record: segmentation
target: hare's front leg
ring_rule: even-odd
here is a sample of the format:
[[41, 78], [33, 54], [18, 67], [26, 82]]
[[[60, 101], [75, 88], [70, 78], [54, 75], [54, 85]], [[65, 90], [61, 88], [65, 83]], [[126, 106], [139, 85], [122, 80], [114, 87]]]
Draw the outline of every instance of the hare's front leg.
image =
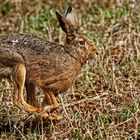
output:
[[53, 92], [52, 91], [43, 89], [43, 91], [45, 95], [43, 103], [42, 102], [43, 110], [44, 110], [48, 112], [51, 112], [55, 110], [59, 107], [59, 105]]
[[[42, 105], [44, 111], [51, 112], [55, 110], [59, 107], [59, 105], [53, 92], [49, 90], [43, 89], [43, 92], [45, 96], [44, 95], [44, 99]], [[53, 116], [57, 118], [57, 120], [63, 119], [62, 118], [62, 117], [55, 114], [52, 114]]]
[[22, 109], [24, 109], [24, 110], [35, 114], [40, 115], [43, 117], [46, 117], [52, 120], [56, 119], [55, 120], [58, 118], [56, 116], [52, 114], [52, 116], [50, 113], [50, 115], [44, 111], [40, 109], [28, 104], [29, 103], [26, 103], [24, 99], [23, 92], [25, 81], [26, 73], [26, 69], [24, 65], [25, 64], [16, 64], [16, 65], [13, 70], [12, 75], [12, 79], [14, 83], [14, 96], [13, 100], [16, 105]]

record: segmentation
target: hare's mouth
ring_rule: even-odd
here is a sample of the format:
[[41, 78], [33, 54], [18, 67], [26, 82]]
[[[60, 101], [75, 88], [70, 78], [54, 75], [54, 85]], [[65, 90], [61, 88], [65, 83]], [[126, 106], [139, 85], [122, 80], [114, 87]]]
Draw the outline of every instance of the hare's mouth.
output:
[[93, 60], [97, 55], [97, 51], [96, 50], [92, 51], [94, 50], [88, 52], [90, 53], [87, 54], [87, 58], [86, 61], [88, 62], [89, 61], [93, 61]]
[[95, 60], [95, 58], [98, 56], [96, 55], [92, 55], [89, 57], [88, 58], [86, 61], [86, 64], [91, 65], [92, 65]]

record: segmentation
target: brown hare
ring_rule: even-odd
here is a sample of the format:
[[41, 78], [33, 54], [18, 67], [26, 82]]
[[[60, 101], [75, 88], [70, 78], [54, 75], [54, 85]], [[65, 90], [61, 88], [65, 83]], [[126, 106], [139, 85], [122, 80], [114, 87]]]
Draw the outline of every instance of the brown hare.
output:
[[[55, 110], [59, 105], [55, 97], [59, 94], [69, 89], [73, 84], [76, 78], [80, 72], [85, 62], [93, 57], [93, 55], [96, 51], [96, 48], [92, 41], [91, 41], [79, 30], [78, 21], [74, 8], [68, 7], [65, 17], [57, 12], [56, 13], [57, 18], [62, 29], [66, 34], [64, 45], [57, 44], [38, 37], [33, 36], [25, 34], [21, 34], [1, 35], [0, 38], [0, 76], [1, 78], [5, 77], [10, 78], [13, 83], [14, 87], [14, 93], [13, 102], [19, 107], [24, 110], [34, 114], [40, 115], [44, 117], [48, 118], [52, 120], [55, 119], [59, 120], [61, 118], [57, 115], [48, 112]], [[40, 87], [43, 91], [44, 95], [45, 95], [42, 108], [35, 106], [36, 102], [35, 95], [35, 86]], [[23, 94], [23, 89], [26, 85], [27, 95], [27, 103], [24, 99]]]

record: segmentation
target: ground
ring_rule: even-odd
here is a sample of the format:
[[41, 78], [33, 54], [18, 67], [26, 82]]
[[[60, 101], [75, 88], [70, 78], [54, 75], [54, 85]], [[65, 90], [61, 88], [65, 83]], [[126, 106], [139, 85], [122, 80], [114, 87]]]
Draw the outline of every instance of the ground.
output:
[[[13, 85], [4, 79], [1, 80], [0, 85], [0, 140], [11, 139], [56, 140], [125, 140], [140, 139], [140, 112], [139, 108], [140, 100], [140, 25], [140, 2], [136, 0], [104, 0], [100, 1], [96, 0], [68, 0], [67, 3], [63, 0], [58, 1], [48, 0], [50, 1], [40, 0], [41, 1], [35, 0], [31, 1], [27, 0], [0, 0], [0, 33], [24, 32], [44, 37], [51, 41], [62, 43], [64, 38], [64, 35], [59, 27], [55, 14], [55, 11], [59, 11], [64, 14], [66, 8], [70, 5], [74, 6], [78, 15], [81, 30], [87, 34], [94, 42], [98, 49], [98, 53], [91, 62], [89, 62], [85, 65], [81, 74], [77, 79], [73, 87], [68, 92], [61, 94], [57, 98], [61, 105], [61, 106], [56, 112], [64, 117], [60, 122], [53, 122], [36, 117], [27, 113], [13, 105], [12, 100]], [[40, 102], [42, 95], [40, 89], [37, 89], [37, 97]]]

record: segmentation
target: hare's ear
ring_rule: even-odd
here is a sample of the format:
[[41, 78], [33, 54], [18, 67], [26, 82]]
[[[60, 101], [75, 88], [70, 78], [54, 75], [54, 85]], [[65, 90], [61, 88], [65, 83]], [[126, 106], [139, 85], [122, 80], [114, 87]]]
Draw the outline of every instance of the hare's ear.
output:
[[56, 15], [60, 25], [62, 29], [65, 33], [68, 33], [69, 31], [69, 25], [67, 20], [66, 17], [63, 16], [57, 12], [56, 11]]
[[78, 23], [78, 19], [74, 8], [70, 6], [70, 8], [69, 6], [66, 12], [66, 19], [71, 23], [69, 24], [76, 25], [77, 27]]

